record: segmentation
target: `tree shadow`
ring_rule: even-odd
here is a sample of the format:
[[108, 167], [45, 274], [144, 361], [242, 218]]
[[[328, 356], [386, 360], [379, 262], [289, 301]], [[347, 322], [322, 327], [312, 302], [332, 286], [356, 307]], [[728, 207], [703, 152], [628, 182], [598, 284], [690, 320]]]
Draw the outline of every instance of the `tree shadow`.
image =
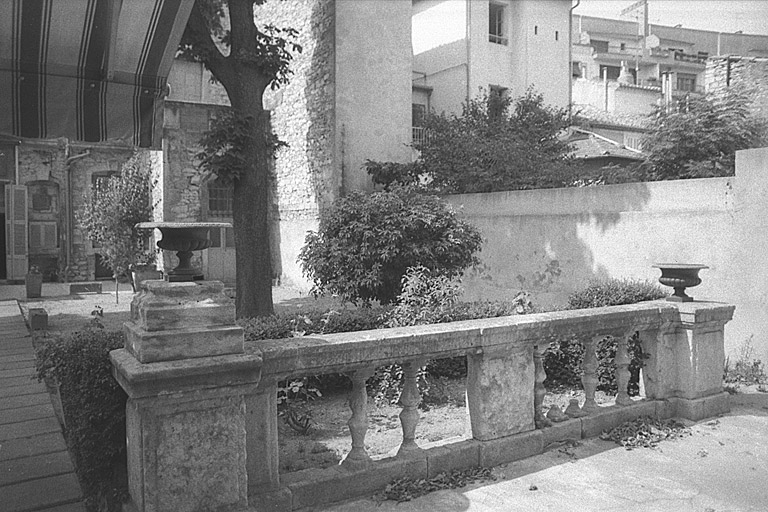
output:
[[646, 183], [635, 183], [626, 185], [500, 192], [449, 196], [445, 197], [467, 221], [479, 228], [485, 240], [480, 256], [481, 264], [467, 271], [463, 280], [467, 298], [473, 300], [489, 299], [496, 300], [509, 299], [521, 290], [531, 293], [538, 306], [551, 307], [566, 302], [568, 295], [596, 278], [640, 276], [614, 276], [603, 254], [595, 254], [594, 248], [605, 240], [605, 249], [626, 268], [626, 263], [641, 270], [652, 264], [643, 259], [638, 240], [621, 236], [621, 230], [612, 231], [625, 219], [643, 211], [653, 197]]

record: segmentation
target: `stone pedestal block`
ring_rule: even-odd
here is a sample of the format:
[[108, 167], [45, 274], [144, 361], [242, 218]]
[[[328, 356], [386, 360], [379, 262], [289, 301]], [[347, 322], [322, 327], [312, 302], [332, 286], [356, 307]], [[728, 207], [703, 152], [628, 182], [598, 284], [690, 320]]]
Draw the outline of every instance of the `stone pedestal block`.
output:
[[[255, 394], [260, 380], [262, 357], [243, 353], [243, 333], [234, 323], [234, 309], [230, 299], [223, 299], [223, 283], [179, 283], [150, 282], [132, 305], [132, 322], [126, 324], [127, 348], [111, 352], [114, 375], [129, 397], [126, 414], [129, 488], [132, 508], [140, 512], [161, 512], [236, 511], [248, 508], [248, 474], [246, 464], [246, 397]], [[168, 319], [167, 323], [158, 322], [162, 318]], [[231, 309], [232, 315], [221, 313]]]
[[482, 349], [479, 354], [468, 354], [467, 405], [469, 409], [472, 432], [474, 438], [482, 441], [494, 439], [534, 429], [534, 403], [532, 391], [534, 387], [534, 373], [533, 348], [530, 343], [523, 346], [513, 347], [508, 345], [501, 348], [494, 347]]
[[235, 302], [224, 294], [224, 284], [218, 281], [205, 281], [178, 283], [170, 283], [163, 281], [146, 281], [141, 292], [134, 297], [131, 306], [131, 322], [126, 324], [126, 348], [142, 363], [175, 360], [229, 354], [243, 353], [243, 332], [235, 323]]
[[676, 397], [694, 399], [718, 394], [722, 392], [722, 372], [725, 359], [724, 348], [724, 326], [733, 316], [734, 306], [724, 304], [705, 302], [676, 303], [675, 308], [665, 310], [663, 314], [668, 317], [659, 330], [641, 333], [644, 351], [650, 354], [643, 370], [645, 388], [648, 398], [661, 399]]

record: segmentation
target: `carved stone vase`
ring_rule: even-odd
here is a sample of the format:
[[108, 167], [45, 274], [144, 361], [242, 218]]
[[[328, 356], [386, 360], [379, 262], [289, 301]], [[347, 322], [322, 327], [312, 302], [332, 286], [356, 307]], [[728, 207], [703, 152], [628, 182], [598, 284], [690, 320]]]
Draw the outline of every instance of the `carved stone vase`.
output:
[[697, 264], [663, 263], [658, 263], [653, 265], [654, 268], [659, 268], [662, 274], [658, 281], [663, 285], [674, 288], [674, 293], [666, 299], [669, 301], [676, 302], [691, 302], [695, 299], [685, 293], [685, 288], [693, 287], [699, 285], [702, 281], [698, 274], [700, 270], [709, 268], [708, 266]]
[[166, 280], [170, 282], [182, 282], [203, 280], [204, 276], [201, 270], [192, 266], [191, 259], [194, 251], [210, 248], [211, 242], [209, 236], [210, 228], [218, 229], [232, 226], [228, 223], [200, 222], [183, 223], [179, 222], [142, 222], [135, 226], [140, 229], [159, 229], [163, 238], [157, 242], [157, 246], [164, 250], [175, 251], [179, 261], [178, 266], [166, 274]]

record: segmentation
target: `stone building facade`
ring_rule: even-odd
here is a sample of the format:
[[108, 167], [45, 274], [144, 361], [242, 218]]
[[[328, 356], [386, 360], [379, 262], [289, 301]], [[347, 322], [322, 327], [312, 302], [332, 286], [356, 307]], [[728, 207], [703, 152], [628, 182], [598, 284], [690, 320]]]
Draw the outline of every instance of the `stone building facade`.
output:
[[[408, 162], [411, 158], [411, 0], [268, 0], [255, 11], [257, 23], [296, 28], [303, 51], [292, 60], [290, 84], [273, 91], [268, 90], [263, 99], [265, 107], [271, 111], [273, 130], [289, 146], [280, 150], [275, 160], [271, 212], [272, 219], [273, 273], [276, 281], [301, 287], [307, 286], [296, 259], [309, 230], [317, 229], [320, 213], [345, 192], [372, 189], [372, 182], [363, 168], [366, 159]], [[84, 234], [77, 230], [66, 199], [71, 191], [72, 211], [78, 207], [78, 199], [88, 194], [94, 178], [117, 171], [133, 150], [126, 147], [73, 145], [65, 141], [24, 142], [13, 152], [9, 182], [24, 185], [40, 204], [41, 189], [51, 196], [49, 209], [39, 212], [29, 209], [29, 221], [51, 223], [28, 230], [38, 238], [50, 237], [50, 247], [29, 261], [43, 262], [49, 279], [87, 280], [101, 277], [98, 259]], [[198, 168], [199, 140], [219, 111], [229, 105], [223, 87], [210, 81], [210, 74], [198, 63], [176, 60], [171, 70], [164, 111], [162, 155], [151, 152], [147, 154], [158, 180], [156, 191], [156, 221], [231, 221], [231, 191]], [[215, 246], [203, 252], [200, 263], [207, 277], [234, 282], [234, 237], [231, 228], [212, 234]]]
[[[23, 280], [27, 268], [34, 265], [40, 269], [46, 281], [69, 280], [87, 280], [99, 277], [108, 277], [112, 274], [102, 265], [85, 233], [77, 227], [75, 212], [82, 204], [82, 198], [90, 195], [92, 184], [97, 180], [117, 172], [133, 152], [132, 148], [121, 146], [71, 144], [65, 139], [56, 140], [24, 141], [5, 140], [0, 142], [0, 181], [3, 187], [16, 192], [13, 207], [5, 196], [0, 209], [3, 225], [26, 225], [26, 229], [16, 230], [14, 247], [6, 247], [6, 236], [3, 241], [3, 257], [0, 261], [0, 279]], [[23, 264], [14, 268], [12, 261], [13, 254], [22, 258]]]
[[717, 94], [728, 88], [737, 88], [749, 95], [753, 102], [753, 108], [763, 117], [768, 119], [768, 57], [724, 56], [708, 59], [705, 77], [707, 93]]
[[[366, 159], [410, 162], [410, 107], [411, 89], [410, 0], [379, 2], [372, 0], [269, 0], [256, 8], [255, 15], [258, 22], [297, 29], [302, 52], [292, 59], [290, 83], [276, 90], [267, 90], [263, 99], [264, 107], [271, 112], [273, 132], [289, 146], [279, 150], [275, 160], [271, 205], [272, 266], [274, 281], [301, 287], [307, 287], [296, 259], [309, 230], [316, 230], [321, 212], [348, 190], [372, 190], [372, 183], [363, 168]], [[165, 109], [162, 212], [165, 221], [231, 221], [231, 216], [219, 209], [223, 192], [214, 177], [204, 175], [197, 167], [195, 155], [199, 150], [199, 139], [218, 110], [229, 105], [222, 86], [210, 82], [210, 75], [199, 64], [177, 60], [169, 78], [171, 89]], [[207, 275], [227, 281], [234, 281], [234, 257], [231, 231], [223, 230], [217, 246], [204, 252], [203, 265]]]

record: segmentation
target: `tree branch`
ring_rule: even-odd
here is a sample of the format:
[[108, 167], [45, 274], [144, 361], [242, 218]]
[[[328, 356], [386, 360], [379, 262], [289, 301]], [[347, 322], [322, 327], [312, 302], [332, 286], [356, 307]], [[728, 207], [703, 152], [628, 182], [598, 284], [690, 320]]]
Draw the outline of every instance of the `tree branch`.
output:
[[233, 59], [224, 56], [214, 43], [211, 37], [211, 30], [200, 7], [201, 0], [197, 0], [194, 5], [182, 38], [182, 51], [186, 51], [204, 64], [217, 80], [221, 82], [226, 88], [234, 83], [236, 78]]

